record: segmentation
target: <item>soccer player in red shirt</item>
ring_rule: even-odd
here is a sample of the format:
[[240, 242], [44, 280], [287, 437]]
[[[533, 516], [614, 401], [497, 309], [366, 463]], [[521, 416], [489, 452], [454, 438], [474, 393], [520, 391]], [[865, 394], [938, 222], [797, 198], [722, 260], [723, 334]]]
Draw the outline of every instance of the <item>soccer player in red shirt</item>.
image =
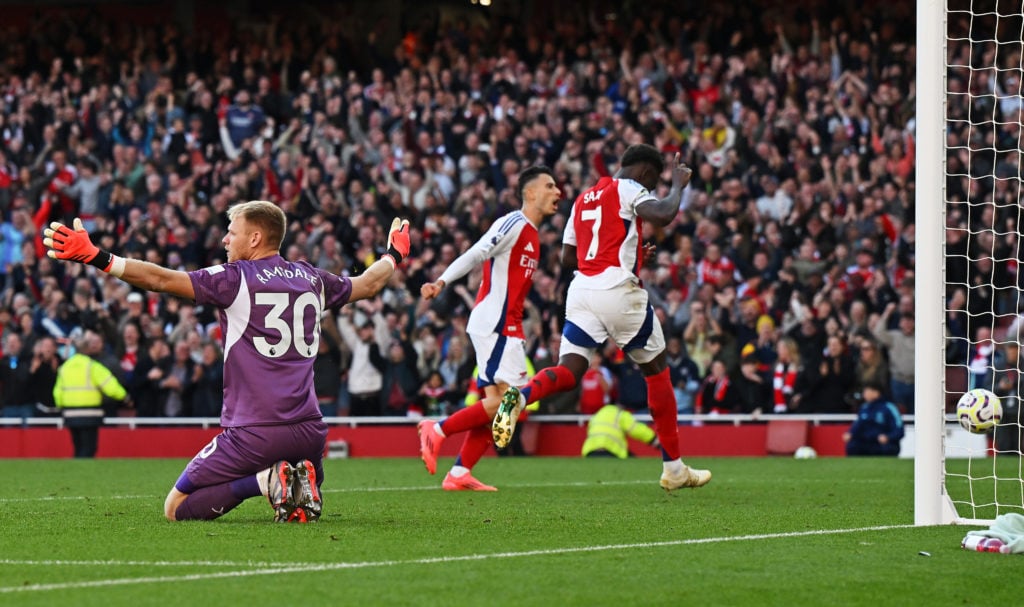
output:
[[444, 438], [459, 432], [468, 432], [455, 464], [442, 483], [444, 490], [496, 491], [495, 487], [480, 482], [471, 475], [471, 470], [491, 444], [490, 424], [501, 396], [508, 386], [523, 386], [528, 379], [522, 318], [524, 301], [532, 286], [533, 274], [539, 264], [540, 246], [538, 228], [543, 220], [556, 212], [561, 193], [549, 168], [535, 165], [519, 174], [518, 188], [523, 207], [496, 220], [487, 232], [469, 249], [455, 260], [436, 281], [421, 286], [421, 296], [428, 300], [437, 296], [444, 287], [482, 265], [483, 277], [474, 307], [467, 324], [467, 331], [476, 352], [478, 372], [477, 382], [486, 397], [480, 404], [467, 407], [439, 422], [424, 419], [418, 426], [423, 461], [430, 474], [435, 474], [437, 455]]
[[641, 238], [643, 222], [664, 227], [676, 217], [683, 191], [693, 172], [675, 156], [670, 193], [660, 200], [652, 194], [666, 165], [660, 152], [651, 145], [635, 144], [625, 150], [615, 177], [603, 177], [575, 200], [563, 237], [562, 263], [565, 268], [575, 271], [566, 299], [566, 318], [562, 333], [559, 364], [539, 371], [521, 391], [513, 385], [505, 391], [492, 425], [495, 442], [501, 447], [511, 438], [519, 412], [529, 403], [576, 386], [589, 366], [590, 355], [610, 337], [640, 368], [647, 384], [649, 406], [663, 454], [663, 473], [659, 482], [666, 491], [704, 485], [712, 479], [710, 471], [691, 468], [680, 460], [676, 401], [666, 360], [664, 334], [637, 274], [644, 255]]

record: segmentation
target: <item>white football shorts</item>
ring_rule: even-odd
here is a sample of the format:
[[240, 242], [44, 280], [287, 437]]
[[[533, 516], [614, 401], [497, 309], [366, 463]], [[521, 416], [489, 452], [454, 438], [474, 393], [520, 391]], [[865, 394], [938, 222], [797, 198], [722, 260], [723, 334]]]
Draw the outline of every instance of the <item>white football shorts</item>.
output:
[[478, 377], [478, 385], [482, 388], [486, 386], [504, 383], [518, 387], [524, 386], [530, 379], [527, 368], [526, 359], [525, 343], [523, 339], [516, 337], [507, 337], [492, 333], [482, 335], [470, 333], [469, 335], [476, 354]]
[[566, 305], [566, 321], [562, 335], [559, 355], [577, 354], [587, 358], [610, 337], [635, 363], [642, 364], [649, 362], [665, 349], [665, 341], [662, 328], [649, 303], [647, 291], [633, 282], [627, 282], [613, 288], [596, 290], [581, 288], [571, 283], [568, 291]]

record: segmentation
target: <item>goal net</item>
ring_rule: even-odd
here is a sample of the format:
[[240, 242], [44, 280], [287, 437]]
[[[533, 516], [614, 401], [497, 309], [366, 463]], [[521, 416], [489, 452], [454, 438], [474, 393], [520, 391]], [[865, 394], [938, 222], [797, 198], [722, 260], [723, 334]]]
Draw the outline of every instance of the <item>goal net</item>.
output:
[[[920, 12], [928, 2], [919, 2], [919, 39], [936, 14], [944, 16], [941, 55], [918, 47], [919, 81], [927, 86], [929, 63], [944, 57], [940, 94], [933, 97], [944, 101], [939, 125], [930, 124], [928, 103], [918, 105], [918, 127], [932, 129], [944, 137], [934, 149], [940, 151], [940, 158], [919, 158], [917, 181], [921, 185], [943, 168], [939, 198], [928, 198], [918, 190], [918, 218], [925, 212], [935, 214], [937, 207], [921, 208], [929, 200], [944, 200], [939, 236], [943, 257], [919, 255], [918, 267], [943, 259], [941, 290], [944, 336], [941, 343], [943, 387], [940, 399], [946, 415], [939, 433], [944, 439], [939, 455], [944, 473], [939, 493], [946, 502], [935, 522], [987, 523], [1003, 512], [1024, 512], [1024, 475], [1022, 469], [1019, 405], [1021, 360], [1019, 340], [1024, 333], [1024, 301], [1018, 268], [1021, 258], [1021, 155], [1024, 151], [1022, 132], [1024, 45], [1024, 16], [1020, 0], [948, 0], [931, 15]], [[970, 434], [958, 426], [954, 413], [957, 401], [965, 390], [986, 388], [1000, 396], [1004, 411], [1001, 424], [987, 435]], [[918, 341], [918, 353], [935, 337], [923, 336]], [[936, 401], [919, 401], [916, 413], [929, 406]], [[918, 374], [918, 386], [935, 374]], [[918, 309], [936, 301], [925, 297]]]

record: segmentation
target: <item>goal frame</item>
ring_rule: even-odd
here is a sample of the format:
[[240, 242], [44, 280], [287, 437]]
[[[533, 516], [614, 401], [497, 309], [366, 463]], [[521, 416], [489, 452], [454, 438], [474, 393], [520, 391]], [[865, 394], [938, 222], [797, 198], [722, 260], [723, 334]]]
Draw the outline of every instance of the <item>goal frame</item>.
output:
[[915, 169], [917, 258], [915, 266], [915, 389], [914, 420], [916, 437], [914, 472], [914, 525], [934, 525], [961, 522], [945, 486], [945, 389], [944, 356], [945, 315], [944, 284], [946, 194], [945, 181], [946, 89], [945, 82], [947, 7], [946, 0], [917, 0], [916, 9], [916, 165]]

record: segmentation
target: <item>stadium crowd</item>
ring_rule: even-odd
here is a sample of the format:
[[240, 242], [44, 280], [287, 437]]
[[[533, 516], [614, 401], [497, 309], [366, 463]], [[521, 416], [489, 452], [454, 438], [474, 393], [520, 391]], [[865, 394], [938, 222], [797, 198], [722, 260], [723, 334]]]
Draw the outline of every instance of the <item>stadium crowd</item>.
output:
[[[380, 28], [323, 15], [233, 22], [230, 31], [187, 33], [177, 26], [132, 24], [82, 10], [63, 20], [38, 18], [25, 27], [0, 26], [0, 209], [4, 406], [52, 404], [53, 367], [73, 351], [76, 336], [91, 329], [105, 340], [103, 362], [122, 379], [138, 416], [215, 416], [219, 414], [221, 338], [215, 311], [176, 298], [139, 292], [85, 265], [54, 263], [42, 254], [41, 229], [51, 221], [81, 217], [101, 248], [185, 270], [223, 262], [227, 207], [236, 202], [262, 198], [279, 204], [291, 222], [282, 254], [340, 274], [359, 274], [383, 253], [387, 227], [395, 216], [411, 220], [413, 254], [381, 295], [326, 318], [316, 366], [317, 391], [325, 414], [434, 415], [460, 405], [472, 390], [473, 358], [464, 327], [480, 281], [479, 271], [432, 302], [417, 294], [503, 214], [517, 207], [515, 176], [532, 163], [552, 166], [565, 199], [561, 211], [541, 227], [542, 255], [527, 309], [529, 352], [536, 369], [556, 361], [566, 283], [559, 260], [561, 230], [575, 195], [615, 168], [626, 145], [646, 141], [695, 169], [675, 222], [643, 235], [656, 248], [640, 272], [665, 331], [680, 412], [855, 412], [863, 384], [889, 386], [887, 397], [905, 410], [913, 405], [914, 125], [913, 2], [801, 7], [803, 3], [717, 3], [688, 14], [656, 1], [613, 14], [553, 1], [523, 22], [471, 13], [410, 23], [393, 46]], [[571, 393], [542, 402], [543, 412], [575, 412], [581, 400], [645, 409], [640, 372], [613, 347], [593, 364], [608, 381], [582, 382], [601, 395]], [[670, 187], [666, 170], [658, 196]]]

